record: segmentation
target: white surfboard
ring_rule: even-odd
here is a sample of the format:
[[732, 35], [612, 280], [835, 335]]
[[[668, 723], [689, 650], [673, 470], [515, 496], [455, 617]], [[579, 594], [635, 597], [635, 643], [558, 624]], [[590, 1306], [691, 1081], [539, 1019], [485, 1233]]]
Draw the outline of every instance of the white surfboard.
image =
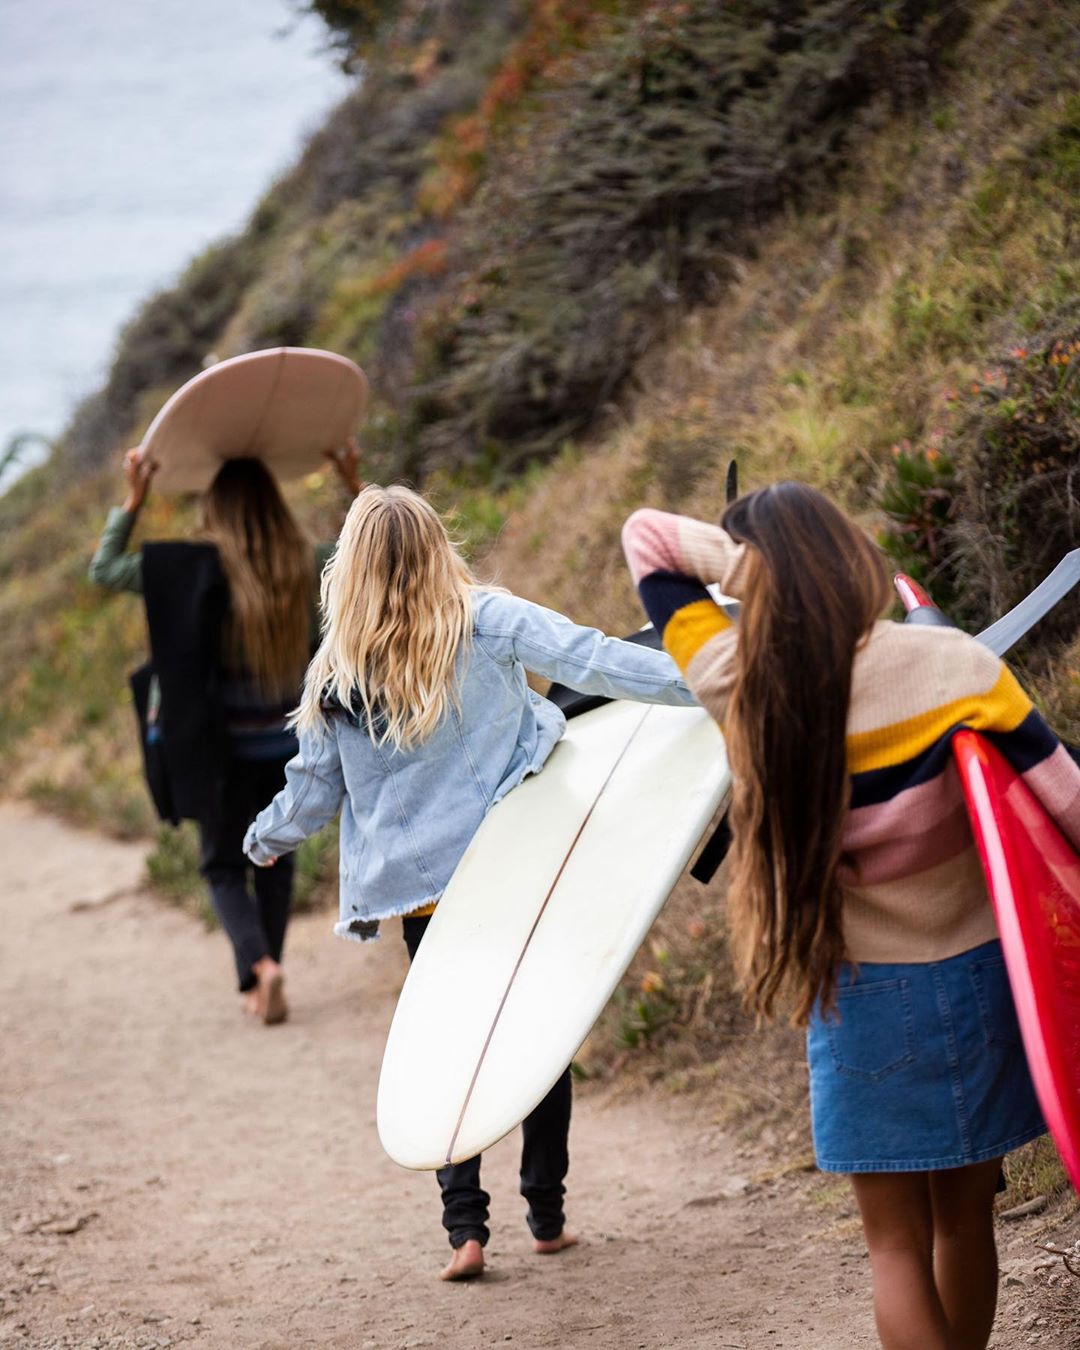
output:
[[259, 457], [280, 480], [295, 478], [322, 467], [324, 453], [341, 445], [357, 430], [367, 405], [368, 383], [361, 369], [346, 357], [316, 349], [280, 347], [249, 353], [221, 361], [196, 375], [172, 395], [151, 423], [142, 444], [143, 454], [158, 463], [154, 488], [168, 493], [205, 491], [225, 459]]
[[476, 1155], [513, 1129], [543, 1098], [586, 1038], [731, 786], [723, 738], [704, 710], [617, 702], [574, 718], [540, 774], [528, 779], [492, 809], [474, 838], [436, 909], [402, 991], [387, 1041], [378, 1092], [377, 1121], [382, 1144], [393, 1160], [409, 1168], [432, 1169]]

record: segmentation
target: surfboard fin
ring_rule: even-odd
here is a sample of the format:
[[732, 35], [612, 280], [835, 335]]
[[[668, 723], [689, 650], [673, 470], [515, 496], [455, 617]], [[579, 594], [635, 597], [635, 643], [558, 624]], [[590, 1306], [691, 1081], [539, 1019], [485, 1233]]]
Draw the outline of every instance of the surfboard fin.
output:
[[738, 496], [738, 477], [737, 462], [734, 458], [729, 461], [726, 475], [725, 498], [727, 504], [734, 502]]
[[708, 837], [690, 871], [690, 875], [701, 884], [707, 884], [712, 880], [728, 852], [733, 838], [728, 819], [728, 813], [726, 809], [724, 815]]

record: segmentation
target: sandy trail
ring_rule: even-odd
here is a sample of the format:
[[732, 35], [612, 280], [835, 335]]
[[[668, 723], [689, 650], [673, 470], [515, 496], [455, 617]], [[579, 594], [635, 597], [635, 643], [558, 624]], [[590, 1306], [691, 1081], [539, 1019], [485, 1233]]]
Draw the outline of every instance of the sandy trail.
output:
[[725, 1198], [741, 1168], [736, 1147], [698, 1108], [659, 1097], [621, 1103], [598, 1091], [578, 1095], [572, 1130], [568, 1214], [583, 1246], [554, 1258], [533, 1255], [516, 1182], [517, 1138], [505, 1141], [486, 1156], [484, 1178], [494, 1200], [488, 1274], [481, 1283], [447, 1286], [434, 1278], [446, 1254], [433, 1176], [402, 1171], [382, 1154], [373, 1123], [381, 1048], [406, 965], [397, 927], [367, 950], [332, 940], [326, 915], [303, 918], [292, 927], [287, 964], [293, 1019], [280, 1029], [252, 1025], [236, 1009], [227, 943], [139, 890], [144, 850], [77, 831], [17, 805], [0, 807], [0, 854], [6, 859], [0, 913], [0, 1345], [63, 1346], [351, 1347], [372, 1350], [435, 1346], [448, 1350], [504, 1345], [590, 1349], [873, 1346], [866, 1263], [858, 1237], [806, 1239], [821, 1223], [794, 1184], [777, 1183]]

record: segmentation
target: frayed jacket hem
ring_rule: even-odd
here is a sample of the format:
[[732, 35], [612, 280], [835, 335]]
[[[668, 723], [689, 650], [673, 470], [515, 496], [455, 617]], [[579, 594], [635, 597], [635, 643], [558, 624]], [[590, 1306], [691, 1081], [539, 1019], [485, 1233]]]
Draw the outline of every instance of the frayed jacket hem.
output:
[[406, 917], [419, 909], [423, 909], [437, 902], [441, 897], [442, 891], [425, 899], [407, 901], [397, 905], [383, 908], [377, 916], [367, 916], [355, 914], [348, 918], [343, 918], [334, 924], [333, 931], [335, 936], [353, 942], [369, 942], [378, 939], [380, 935], [379, 928], [381, 921], [401, 917]]
[[340, 921], [334, 924], [333, 931], [335, 936], [350, 942], [365, 943], [380, 939], [379, 924], [377, 920], [354, 920]]

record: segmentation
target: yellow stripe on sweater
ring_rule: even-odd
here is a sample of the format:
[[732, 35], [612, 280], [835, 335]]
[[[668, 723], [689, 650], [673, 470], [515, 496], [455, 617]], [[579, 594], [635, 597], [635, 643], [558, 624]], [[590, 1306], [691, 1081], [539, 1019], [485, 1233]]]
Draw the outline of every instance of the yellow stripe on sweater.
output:
[[704, 644], [719, 633], [731, 628], [732, 623], [722, 609], [711, 600], [698, 600], [675, 611], [665, 626], [663, 632], [663, 645], [681, 670], [685, 671], [691, 661]]
[[976, 730], [1013, 731], [1020, 725], [1032, 710], [1033, 706], [1011, 673], [1003, 666], [995, 684], [986, 693], [968, 695], [903, 721], [848, 736], [846, 740], [848, 772], [859, 773], [894, 766], [914, 757], [934, 744], [952, 727], [961, 723]]

